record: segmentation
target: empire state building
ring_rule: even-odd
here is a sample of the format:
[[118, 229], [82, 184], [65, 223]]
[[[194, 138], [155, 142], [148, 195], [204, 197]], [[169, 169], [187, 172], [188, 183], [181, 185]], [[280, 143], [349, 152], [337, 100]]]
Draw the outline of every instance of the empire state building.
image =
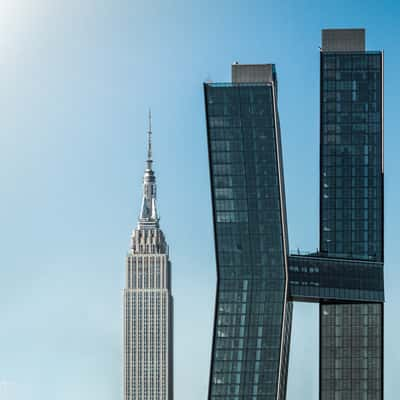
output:
[[143, 181], [143, 198], [138, 223], [131, 236], [131, 245], [126, 260], [126, 281], [124, 292], [124, 400], [173, 400], [173, 339], [172, 335], [173, 301], [171, 294], [171, 276], [168, 246], [163, 233], [160, 227], [156, 204], [156, 178], [152, 167], [151, 124], [151, 117], [149, 114], [148, 148], [146, 165]]

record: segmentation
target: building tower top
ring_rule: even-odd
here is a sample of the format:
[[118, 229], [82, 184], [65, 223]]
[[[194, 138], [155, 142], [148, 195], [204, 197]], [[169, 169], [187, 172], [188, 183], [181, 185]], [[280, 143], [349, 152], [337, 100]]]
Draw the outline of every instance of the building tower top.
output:
[[355, 51], [364, 52], [366, 48], [365, 41], [366, 43], [366, 38], [365, 29], [324, 29], [321, 31], [322, 37], [322, 46], [321, 50], [327, 52], [353, 52]]
[[138, 229], [150, 229], [159, 228], [159, 219], [156, 204], [156, 180], [154, 172], [152, 168], [153, 159], [152, 158], [152, 145], [151, 138], [152, 134], [151, 121], [151, 110], [149, 110], [149, 122], [148, 137], [147, 156], [146, 167], [143, 179], [143, 193], [142, 202], [138, 225]]

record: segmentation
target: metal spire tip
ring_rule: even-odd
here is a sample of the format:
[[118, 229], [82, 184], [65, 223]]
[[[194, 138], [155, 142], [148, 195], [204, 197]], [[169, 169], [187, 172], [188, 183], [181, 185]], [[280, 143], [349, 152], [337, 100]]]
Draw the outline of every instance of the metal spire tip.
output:
[[149, 109], [149, 113], [148, 116], [149, 120], [148, 139], [148, 151], [147, 160], [149, 169], [151, 168], [152, 158], [152, 146], [151, 137], [152, 133], [151, 118], [151, 109]]

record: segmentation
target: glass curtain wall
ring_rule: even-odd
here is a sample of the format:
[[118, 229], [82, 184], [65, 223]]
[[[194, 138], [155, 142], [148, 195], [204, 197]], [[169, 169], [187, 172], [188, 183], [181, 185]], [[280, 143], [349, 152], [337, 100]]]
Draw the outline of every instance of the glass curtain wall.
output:
[[[326, 51], [321, 50], [321, 117], [320, 180], [320, 247], [322, 256], [383, 262], [383, 198], [382, 99], [383, 61], [381, 52], [349, 51]], [[344, 304], [333, 301], [320, 304], [320, 400], [378, 400], [383, 398], [383, 303], [371, 303], [357, 304], [348, 301]]]
[[275, 84], [205, 84], [205, 93], [211, 185], [218, 282], [217, 289], [209, 393], [209, 400], [231, 399], [273, 400], [285, 398], [291, 318], [291, 303], [287, 303], [287, 287], [286, 216], [282, 178], [279, 124], [276, 109]]

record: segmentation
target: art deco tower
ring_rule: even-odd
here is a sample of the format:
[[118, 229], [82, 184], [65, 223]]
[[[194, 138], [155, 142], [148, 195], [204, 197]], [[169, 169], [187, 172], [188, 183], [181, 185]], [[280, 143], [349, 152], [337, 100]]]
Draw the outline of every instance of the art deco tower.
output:
[[126, 282], [124, 292], [124, 400], [173, 400], [173, 380], [172, 313], [173, 305], [171, 293], [170, 266], [168, 247], [163, 233], [159, 226], [159, 220], [156, 204], [156, 179], [152, 168], [151, 127], [151, 115], [149, 115], [148, 148], [148, 153], [143, 182], [143, 199], [138, 224], [131, 237], [131, 246], [126, 259]]

